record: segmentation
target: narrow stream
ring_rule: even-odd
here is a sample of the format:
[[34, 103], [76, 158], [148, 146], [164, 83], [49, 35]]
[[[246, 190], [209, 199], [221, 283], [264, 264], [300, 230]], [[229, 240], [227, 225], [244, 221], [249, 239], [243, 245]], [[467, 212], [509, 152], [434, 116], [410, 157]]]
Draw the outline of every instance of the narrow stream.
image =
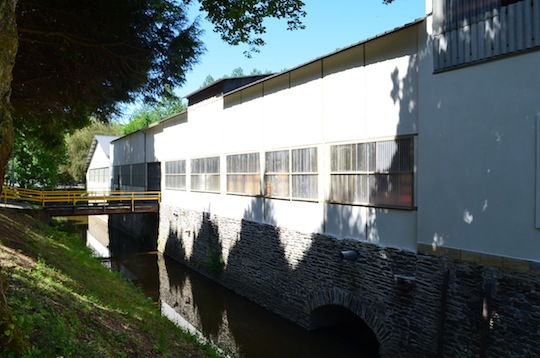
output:
[[95, 216], [88, 219], [86, 242], [103, 260], [103, 264], [121, 273], [135, 284], [160, 307], [161, 312], [173, 321], [187, 329], [203, 336], [232, 356], [252, 358], [277, 357], [372, 357], [379, 356], [361, 345], [363, 323], [360, 319], [335, 327], [313, 331], [308, 331], [266, 310], [192, 270], [176, 261], [155, 251], [155, 245], [139, 238], [131, 237], [124, 232], [109, 228], [107, 216]]

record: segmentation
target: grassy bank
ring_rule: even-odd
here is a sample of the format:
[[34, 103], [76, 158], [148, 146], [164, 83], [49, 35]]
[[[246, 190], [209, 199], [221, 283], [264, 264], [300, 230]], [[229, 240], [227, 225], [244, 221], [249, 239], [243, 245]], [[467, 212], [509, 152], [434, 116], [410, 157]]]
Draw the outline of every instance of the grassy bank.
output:
[[192, 337], [183, 332], [160, 314], [159, 309], [130, 283], [103, 267], [97, 259], [91, 257], [89, 250], [80, 239], [62, 229], [60, 224], [46, 224], [20, 211], [13, 209], [0, 209], [0, 351], [3, 357], [19, 356], [38, 357], [209, 357], [218, 356], [211, 348], [202, 346]]

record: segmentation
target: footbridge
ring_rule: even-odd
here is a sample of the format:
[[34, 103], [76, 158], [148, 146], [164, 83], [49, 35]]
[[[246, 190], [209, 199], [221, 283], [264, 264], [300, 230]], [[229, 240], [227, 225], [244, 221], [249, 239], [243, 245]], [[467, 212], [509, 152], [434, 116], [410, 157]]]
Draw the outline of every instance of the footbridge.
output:
[[2, 202], [6, 205], [10, 203], [26, 204], [33, 208], [37, 207], [43, 209], [49, 216], [67, 216], [142, 213], [158, 212], [161, 199], [161, 192], [157, 191], [121, 191], [91, 192], [83, 190], [39, 190], [4, 186], [2, 192]]

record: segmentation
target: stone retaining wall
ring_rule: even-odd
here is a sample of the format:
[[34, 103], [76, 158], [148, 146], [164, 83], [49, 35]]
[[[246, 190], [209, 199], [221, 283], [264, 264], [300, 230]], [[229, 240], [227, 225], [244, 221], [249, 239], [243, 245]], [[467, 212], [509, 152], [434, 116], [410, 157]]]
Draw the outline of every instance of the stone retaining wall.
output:
[[[255, 222], [235, 220], [163, 205], [160, 210], [160, 221], [158, 250], [178, 260], [273, 312], [309, 329], [323, 323], [312, 319], [312, 311], [326, 305], [341, 305], [361, 317], [378, 337], [381, 357], [396, 356], [446, 356], [475, 357], [540, 356], [540, 347], [537, 343], [540, 324], [540, 279], [533, 273], [459, 260], [450, 256], [437, 256], [388, 248], [354, 240], [340, 240], [328, 235], [302, 233]], [[341, 260], [340, 251], [354, 250], [359, 254], [356, 261]]]

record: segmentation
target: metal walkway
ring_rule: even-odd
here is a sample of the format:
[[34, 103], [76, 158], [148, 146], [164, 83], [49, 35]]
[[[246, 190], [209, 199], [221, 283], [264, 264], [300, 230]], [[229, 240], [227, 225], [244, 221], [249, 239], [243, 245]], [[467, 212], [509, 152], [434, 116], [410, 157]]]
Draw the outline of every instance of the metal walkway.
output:
[[48, 214], [52, 216], [99, 215], [110, 214], [120, 214], [141, 213], [158, 212], [161, 198], [161, 192], [155, 191], [121, 191], [99, 192], [89, 192], [82, 190], [39, 190], [19, 188], [4, 186], [1, 197], [4, 204], [13, 203], [29, 203], [42, 208]]

